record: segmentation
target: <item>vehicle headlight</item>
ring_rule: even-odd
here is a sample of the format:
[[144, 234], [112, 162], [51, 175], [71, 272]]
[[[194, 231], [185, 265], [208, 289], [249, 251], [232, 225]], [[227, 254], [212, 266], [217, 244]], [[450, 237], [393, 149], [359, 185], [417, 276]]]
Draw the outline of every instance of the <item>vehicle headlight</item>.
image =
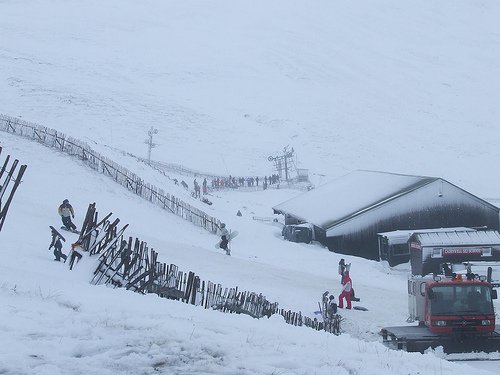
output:
[[442, 320], [436, 320], [435, 322], [434, 320], [434, 325], [437, 326], [446, 326], [446, 321]]
[[487, 326], [492, 324], [491, 320], [485, 319], [487, 320], [482, 320], [481, 323], [483, 326]]

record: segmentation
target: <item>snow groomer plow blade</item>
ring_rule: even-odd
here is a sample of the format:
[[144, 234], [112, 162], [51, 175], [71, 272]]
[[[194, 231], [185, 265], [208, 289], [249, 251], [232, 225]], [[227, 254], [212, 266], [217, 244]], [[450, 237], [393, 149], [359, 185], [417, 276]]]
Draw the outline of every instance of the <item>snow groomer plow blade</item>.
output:
[[383, 343], [387, 346], [393, 349], [402, 350], [410, 352], [419, 352], [423, 353], [430, 348], [434, 349], [441, 346], [446, 354], [456, 353], [483, 352], [487, 353], [500, 351], [500, 328], [498, 325], [494, 331], [489, 333], [480, 335], [476, 334], [437, 334], [430, 332], [428, 328], [424, 326], [400, 326], [398, 327], [391, 327], [383, 328], [380, 333], [383, 339]]

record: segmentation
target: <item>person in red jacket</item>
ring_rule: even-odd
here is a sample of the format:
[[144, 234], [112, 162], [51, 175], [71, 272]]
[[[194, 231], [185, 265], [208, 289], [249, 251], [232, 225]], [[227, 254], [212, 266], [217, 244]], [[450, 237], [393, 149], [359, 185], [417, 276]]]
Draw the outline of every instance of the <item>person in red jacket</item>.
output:
[[349, 274], [349, 271], [345, 271], [342, 281], [343, 288], [341, 293], [339, 296], [339, 302], [338, 306], [339, 308], [343, 308], [343, 300], [345, 297], [347, 305], [346, 308], [351, 310], [351, 303], [352, 285], [352, 281]]

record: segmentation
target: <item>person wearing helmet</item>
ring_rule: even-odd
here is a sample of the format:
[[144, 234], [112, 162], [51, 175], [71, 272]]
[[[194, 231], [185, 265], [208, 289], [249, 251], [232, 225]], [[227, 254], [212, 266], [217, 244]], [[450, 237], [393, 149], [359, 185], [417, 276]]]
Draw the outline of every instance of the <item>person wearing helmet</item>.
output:
[[74, 211], [68, 199], [65, 199], [58, 209], [58, 212], [61, 217], [64, 228], [70, 231], [76, 231], [76, 225], [71, 221], [72, 217], [74, 220]]
[[229, 256], [228, 242], [229, 244], [228, 236], [229, 238], [229, 232], [226, 227], [225, 223], [221, 223], [220, 227], [221, 231], [221, 239], [220, 248], [224, 249]]

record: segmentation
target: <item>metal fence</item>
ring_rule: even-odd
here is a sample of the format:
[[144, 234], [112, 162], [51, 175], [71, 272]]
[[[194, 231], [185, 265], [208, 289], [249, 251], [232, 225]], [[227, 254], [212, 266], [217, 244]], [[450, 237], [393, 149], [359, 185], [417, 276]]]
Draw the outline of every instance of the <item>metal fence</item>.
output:
[[[282, 316], [286, 323], [297, 326], [305, 326], [320, 331], [325, 331], [337, 335], [341, 333], [340, 324], [343, 318], [337, 314], [330, 318], [321, 320], [305, 316], [298, 312], [278, 308], [278, 302], [271, 302], [261, 293], [242, 291], [237, 287], [224, 288], [221, 284], [202, 280], [193, 271], [183, 272], [174, 264], [163, 263], [158, 261], [158, 253], [148, 247], [147, 243], [132, 237], [125, 239], [123, 233], [127, 226], [117, 231], [118, 218], [112, 222], [107, 220], [109, 215], [96, 224], [97, 216], [92, 212], [86, 216], [89, 222], [94, 218], [93, 222], [87, 226], [87, 233], [80, 236], [85, 249], [91, 254], [99, 254], [99, 262], [95, 270], [91, 283], [95, 285], [103, 284], [112, 286], [116, 288], [124, 288], [139, 293], [147, 294], [154, 293], [161, 297], [177, 300], [189, 304], [201, 306], [206, 309], [213, 309], [228, 313], [245, 314], [257, 319], [278, 314]], [[89, 206], [89, 210], [95, 210], [95, 204]]]
[[[270, 303], [263, 295], [252, 292], [240, 292], [237, 288], [223, 288], [220, 284], [202, 281], [192, 272], [186, 273], [178, 270], [176, 265], [157, 262], [158, 253], [136, 238], [132, 247], [132, 237], [127, 241], [122, 238], [127, 225], [117, 232], [118, 219], [111, 223], [108, 215], [99, 223], [85, 224], [79, 239], [90, 254], [100, 254], [100, 261], [92, 280], [92, 284], [111, 284], [117, 287], [123, 287], [141, 293], [155, 293], [162, 297], [177, 299], [189, 303], [217, 309], [226, 312], [243, 313], [258, 318], [280, 313], [288, 324], [304, 326], [340, 335], [340, 320], [333, 325], [324, 323], [305, 317], [301, 313], [279, 309], [277, 303]], [[85, 143], [49, 128], [0, 114], [0, 130], [32, 140], [77, 158], [91, 168], [111, 178], [116, 182], [145, 199], [213, 233], [217, 231], [220, 221], [193, 207], [179, 199], [148, 183], [133, 173], [93, 150]], [[95, 203], [89, 209], [85, 222], [98, 219], [94, 215]], [[105, 226], [99, 231], [95, 229], [101, 225]]]
[[221, 221], [192, 206], [178, 198], [151, 184], [147, 183], [135, 174], [111, 160], [101, 155], [91, 148], [88, 144], [66, 135], [56, 130], [9, 116], [0, 115], [0, 130], [29, 139], [77, 158], [92, 169], [107, 176], [134, 193], [156, 205], [189, 221], [196, 225], [200, 226], [212, 233], [216, 233]]

